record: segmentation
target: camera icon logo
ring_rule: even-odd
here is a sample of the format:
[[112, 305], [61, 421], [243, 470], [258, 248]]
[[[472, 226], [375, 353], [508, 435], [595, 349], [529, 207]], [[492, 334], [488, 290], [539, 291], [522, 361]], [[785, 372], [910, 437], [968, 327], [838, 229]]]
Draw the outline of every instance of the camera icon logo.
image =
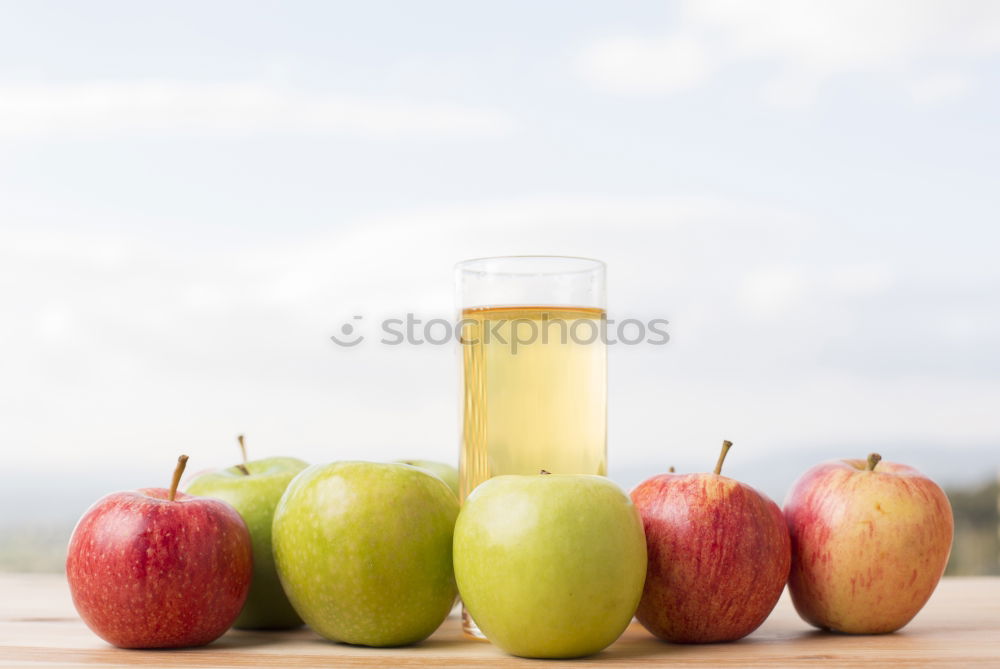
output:
[[[359, 333], [355, 335], [356, 326], [350, 322], [345, 322], [340, 328], [341, 337], [335, 334], [330, 336], [331, 340], [338, 345], [344, 347], [353, 347], [361, 343], [365, 337]], [[351, 319], [358, 322], [364, 318], [360, 315], [356, 315]]]

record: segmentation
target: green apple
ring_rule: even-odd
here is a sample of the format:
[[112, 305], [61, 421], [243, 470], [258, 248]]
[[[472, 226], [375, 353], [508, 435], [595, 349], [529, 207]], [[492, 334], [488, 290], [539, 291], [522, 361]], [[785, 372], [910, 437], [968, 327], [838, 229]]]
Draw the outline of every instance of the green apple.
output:
[[452, 490], [457, 497], [459, 493], [459, 474], [456, 468], [447, 464], [434, 461], [411, 459], [413, 460], [400, 460], [396, 462], [424, 469], [441, 478]]
[[202, 473], [190, 482], [186, 489], [188, 494], [217, 498], [229, 503], [241, 514], [250, 532], [253, 548], [253, 578], [247, 601], [233, 626], [244, 629], [284, 629], [300, 626], [302, 622], [285, 596], [276, 572], [272, 555], [272, 522], [276, 506], [290, 481], [308, 465], [299, 459], [288, 457], [274, 457], [243, 463], [226, 469]]
[[645, 535], [639, 515], [628, 496], [608, 478], [589, 475], [553, 475], [544, 473], [536, 476], [497, 476], [481, 484], [468, 496], [457, 521], [454, 540], [454, 567], [462, 601], [485, 636], [497, 646], [514, 655], [537, 658], [567, 658], [595, 654], [614, 642], [628, 626], [642, 595], [647, 563]]
[[313, 466], [302, 472], [289, 486], [275, 512], [273, 531], [274, 555], [280, 579], [296, 611], [314, 631], [331, 640], [367, 646], [400, 646], [417, 642], [431, 635], [448, 615], [457, 593], [452, 565], [452, 537], [459, 506], [457, 498], [440, 478], [416, 467], [401, 464], [347, 461]]

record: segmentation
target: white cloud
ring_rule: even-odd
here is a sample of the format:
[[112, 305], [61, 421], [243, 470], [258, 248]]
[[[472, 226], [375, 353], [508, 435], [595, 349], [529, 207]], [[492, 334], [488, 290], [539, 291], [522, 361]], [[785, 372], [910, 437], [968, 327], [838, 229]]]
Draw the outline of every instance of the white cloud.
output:
[[[710, 79], [714, 71], [742, 62], [754, 62], [772, 70], [763, 88], [765, 98], [776, 104], [791, 105], [807, 103], [828, 79], [851, 72], [920, 78], [927, 58], [951, 60], [964, 64], [987, 55], [1000, 54], [1000, 3], [983, 0], [957, 0], [949, 3], [936, 0], [825, 0], [809, 2], [794, 0], [769, 0], [745, 3], [739, 0], [685, 0], [675, 29], [658, 39], [619, 36], [593, 44], [581, 53], [578, 64], [584, 78], [600, 89], [616, 93], [666, 93]], [[918, 99], [958, 95], [968, 89], [968, 79], [961, 84], [953, 77], [948, 81], [937, 80], [918, 85], [913, 96]], [[684, 45], [679, 58], [676, 45]]]
[[799, 272], [793, 269], [781, 267], [768, 267], [749, 271], [743, 279], [741, 291], [744, 303], [753, 312], [761, 315], [774, 316], [794, 308], [805, 292], [807, 279]]
[[[457, 453], [456, 358], [448, 347], [363, 347], [346, 352], [326, 338], [354, 314], [364, 314], [366, 328], [383, 316], [414, 311], [431, 317], [452, 314], [452, 263], [483, 254], [556, 253], [597, 256], [608, 261], [611, 316], [670, 319], [671, 345], [612, 350], [610, 440], [615, 467], [646, 463], [664, 448], [663, 435], [678, 449], [715, 441], [724, 427], [758, 444], [761, 455], [795, 443], [857, 443], [882, 439], [981, 439], [996, 436], [994, 416], [1000, 387], [986, 376], [995, 358], [987, 344], [998, 330], [987, 279], [953, 313], [974, 315], [974, 322], [950, 321], [942, 336], [928, 330], [928, 319], [968, 291], [936, 280], [933, 301], [926, 287], [886, 265], [851, 261], [850, 244], [832, 249], [840, 236], [782, 209], [703, 199], [568, 196], [478, 203], [367, 218], [317, 235], [271, 246], [227, 245], [224, 254], [182, 242], [159, 244], [123, 233], [111, 237], [66, 233], [54, 239], [38, 231], [0, 230], [0, 286], [0, 308], [9, 320], [0, 354], [0, 399], [11, 466], [39, 466], [57, 459], [68, 466], [95, 456], [130, 463], [167, 462], [180, 443], [203, 465], [230, 460], [230, 441], [239, 429], [250, 433], [263, 452], [288, 451], [314, 461], [351, 457], [385, 459], [415, 454], [447, 460]], [[841, 422], [815, 407], [835, 407]]]
[[942, 71], [929, 74], [912, 82], [910, 86], [910, 92], [913, 100], [918, 103], [933, 104], [961, 98], [965, 96], [973, 87], [973, 80], [971, 76], [965, 73], [950, 71]]
[[202, 134], [229, 136], [266, 132], [355, 135], [370, 138], [429, 137], [493, 137], [507, 135], [514, 127], [510, 118], [496, 110], [428, 102], [373, 99], [322, 94], [268, 83], [246, 82], [199, 83], [195, 82], [150, 80], [133, 82], [101, 81], [46, 83], [0, 83], [0, 138], [37, 138], [55, 136], [102, 136], [125, 133]]
[[691, 87], [698, 84], [712, 74], [715, 64], [710, 60], [708, 51], [699, 40], [682, 37], [674, 37], [663, 40], [652, 40], [627, 37], [621, 37], [598, 42], [584, 51], [578, 64], [579, 72], [597, 87], [619, 93], [647, 93], [668, 92]]

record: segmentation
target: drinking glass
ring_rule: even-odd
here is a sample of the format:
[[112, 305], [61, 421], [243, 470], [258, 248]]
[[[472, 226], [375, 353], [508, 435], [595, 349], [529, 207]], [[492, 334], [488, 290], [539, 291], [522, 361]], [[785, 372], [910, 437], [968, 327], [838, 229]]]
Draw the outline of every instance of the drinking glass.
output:
[[[604, 329], [606, 318], [605, 263], [585, 258], [549, 256], [515, 256], [469, 260], [458, 264], [456, 270], [463, 363], [463, 425], [460, 455], [460, 498], [463, 502], [475, 487], [492, 476], [507, 474], [606, 474], [607, 359]], [[463, 607], [463, 632], [474, 638], [484, 638]]]

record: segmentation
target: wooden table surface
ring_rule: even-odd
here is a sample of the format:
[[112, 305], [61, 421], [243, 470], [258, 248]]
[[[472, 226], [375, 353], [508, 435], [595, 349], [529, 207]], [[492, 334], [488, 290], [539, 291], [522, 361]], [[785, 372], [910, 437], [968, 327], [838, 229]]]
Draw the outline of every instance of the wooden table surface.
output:
[[[454, 613], [430, 639], [414, 647], [390, 649], [371, 649], [327, 642], [305, 628], [289, 632], [253, 632], [231, 631], [214, 643], [200, 649], [144, 651], [114, 649], [92, 634], [75, 614], [63, 576], [0, 574], [0, 666], [130, 666], [225, 667], [448, 666], [491, 667], [533, 664], [551, 666], [562, 662], [526, 660], [510, 657], [487, 643], [464, 640]], [[735, 643], [694, 646], [675, 645], [657, 641], [635, 622], [613, 646], [597, 655], [568, 663], [651, 666], [799, 666], [815, 662], [830, 666], [879, 664], [897, 667], [978, 665], [1000, 667], [1000, 578], [944, 579], [925, 609], [903, 631], [889, 635], [854, 637], [817, 632], [798, 619], [786, 595], [763, 626], [746, 639]]]

